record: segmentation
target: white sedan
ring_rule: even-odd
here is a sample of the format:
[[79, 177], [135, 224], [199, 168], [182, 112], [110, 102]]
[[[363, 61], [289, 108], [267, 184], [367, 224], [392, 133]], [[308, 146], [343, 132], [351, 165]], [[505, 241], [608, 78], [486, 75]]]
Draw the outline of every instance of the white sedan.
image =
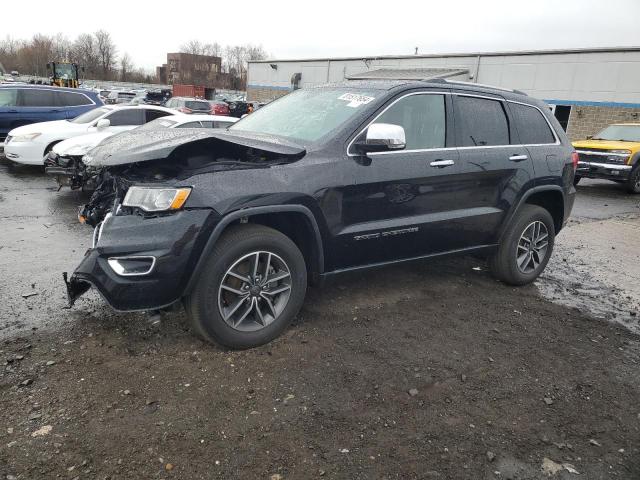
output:
[[[225, 128], [240, 120], [234, 117], [214, 115], [200, 115], [196, 116], [180, 113], [169, 116], [158, 118], [138, 128], [147, 130], [167, 128]], [[81, 156], [97, 146], [105, 139], [119, 132], [111, 129], [104, 129], [94, 133], [71, 138], [60, 142], [54, 145], [52, 151], [58, 156]]]
[[4, 149], [6, 158], [14, 162], [29, 165], [44, 165], [44, 158], [55, 145], [64, 140], [86, 134], [107, 131], [115, 133], [130, 130], [153, 120], [163, 117], [177, 115], [177, 111], [163, 107], [147, 105], [135, 106], [105, 106], [94, 109], [71, 120], [63, 120], [37, 123], [19, 127], [10, 131], [6, 140]]
[[[68, 186], [72, 189], [82, 188], [89, 190], [95, 189], [95, 174], [87, 175], [82, 159], [84, 155], [97, 146], [104, 140], [118, 133], [104, 130], [98, 132], [67, 139], [56, 144], [45, 159], [46, 173], [53, 176], [60, 187]], [[225, 128], [236, 122], [237, 118], [227, 116], [205, 115], [192, 115], [177, 113], [177, 114], [156, 119], [137, 128], [137, 130], [154, 130], [168, 128]]]

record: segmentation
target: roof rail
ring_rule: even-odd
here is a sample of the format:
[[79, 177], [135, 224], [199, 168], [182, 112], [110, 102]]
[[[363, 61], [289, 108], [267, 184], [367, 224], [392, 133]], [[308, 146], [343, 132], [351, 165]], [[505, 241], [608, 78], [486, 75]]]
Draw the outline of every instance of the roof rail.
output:
[[444, 78], [437, 78], [439, 79], [428, 80], [431, 82], [456, 84], [472, 86], [483, 87], [498, 90], [510, 92], [527, 96], [525, 92], [519, 90], [479, 83], [470, 82], [457, 80], [452, 80]]

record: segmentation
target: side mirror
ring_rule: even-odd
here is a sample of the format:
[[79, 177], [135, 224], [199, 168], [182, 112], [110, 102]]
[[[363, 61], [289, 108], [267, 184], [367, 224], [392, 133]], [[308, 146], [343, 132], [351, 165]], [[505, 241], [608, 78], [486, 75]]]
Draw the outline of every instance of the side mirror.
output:
[[402, 126], [391, 124], [378, 123], [370, 125], [366, 133], [366, 137], [364, 142], [360, 142], [356, 144], [356, 148], [363, 153], [388, 151], [404, 149], [406, 146], [406, 140], [404, 128]]
[[104, 119], [104, 118], [97, 121], [96, 127], [98, 130], [102, 130], [108, 128], [110, 125], [110, 120], [108, 119]]

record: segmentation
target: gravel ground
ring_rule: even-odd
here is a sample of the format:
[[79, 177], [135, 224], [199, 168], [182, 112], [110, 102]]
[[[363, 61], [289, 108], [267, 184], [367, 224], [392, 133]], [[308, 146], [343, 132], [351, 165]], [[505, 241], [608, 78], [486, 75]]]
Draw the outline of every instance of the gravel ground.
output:
[[[613, 302], [618, 316], [601, 315], [588, 304], [571, 305], [571, 289], [563, 293], [561, 262], [572, 264], [572, 229], [596, 222], [625, 218], [634, 223], [638, 199], [630, 200], [618, 187], [587, 183], [580, 191], [575, 217], [546, 277], [536, 286], [513, 289], [491, 279], [482, 260], [466, 258], [389, 268], [345, 277], [323, 289], [312, 289], [297, 321], [283, 337], [264, 347], [242, 352], [227, 351], [201, 342], [189, 332], [181, 312], [150, 318], [143, 314], [113, 314], [95, 294], [82, 299], [73, 310], [65, 310], [60, 271], [72, 269], [89, 241], [90, 231], [76, 224], [72, 212], [81, 199], [76, 193], [59, 192], [35, 169], [10, 169], [0, 159], [0, 289], [5, 297], [0, 309], [0, 364], [0, 479], [98, 478], [267, 479], [349, 478], [530, 479], [549, 478], [640, 479], [640, 338], [628, 329], [636, 324], [633, 296], [610, 297], [608, 289], [615, 280], [601, 264], [591, 296]], [[595, 215], [602, 192], [620, 205], [605, 215]], [[539, 294], [546, 287], [557, 296], [552, 303]], [[566, 269], [571, 281], [580, 281], [579, 269]], [[591, 243], [609, 240], [583, 238], [586, 251]], [[621, 292], [635, 285], [619, 285]]]

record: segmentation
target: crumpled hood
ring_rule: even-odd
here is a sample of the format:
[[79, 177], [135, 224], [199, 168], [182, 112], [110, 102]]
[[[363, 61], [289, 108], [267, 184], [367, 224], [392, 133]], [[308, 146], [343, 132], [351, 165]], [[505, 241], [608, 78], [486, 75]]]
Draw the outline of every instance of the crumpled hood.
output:
[[117, 133], [113, 131], [106, 130], [78, 136], [62, 141], [54, 145], [53, 152], [61, 156], [69, 155], [73, 156], [78, 155], [83, 155], [96, 146], [106, 138], [110, 137]]
[[83, 162], [88, 166], [99, 168], [167, 158], [175, 149], [187, 143], [212, 140], [220, 140], [235, 144], [275, 153], [284, 156], [299, 156], [305, 153], [304, 147], [271, 135], [248, 132], [233, 132], [221, 129], [208, 130], [204, 129], [159, 129], [157, 130], [134, 130], [111, 137], [105, 140], [83, 157]]

